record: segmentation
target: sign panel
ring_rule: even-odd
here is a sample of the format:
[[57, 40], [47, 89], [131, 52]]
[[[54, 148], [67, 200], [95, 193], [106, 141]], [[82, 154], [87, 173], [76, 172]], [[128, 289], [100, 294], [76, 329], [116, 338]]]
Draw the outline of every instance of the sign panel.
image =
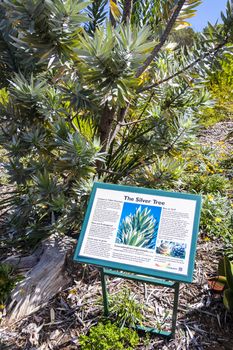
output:
[[95, 183], [93, 188], [84, 222], [76, 250], [74, 259], [79, 262], [94, 264], [99, 266], [122, 270], [150, 276], [187, 282], [191, 282], [192, 278], [199, 222], [201, 202], [201, 197], [197, 195], [170, 192], [127, 186], [116, 185], [101, 183]]

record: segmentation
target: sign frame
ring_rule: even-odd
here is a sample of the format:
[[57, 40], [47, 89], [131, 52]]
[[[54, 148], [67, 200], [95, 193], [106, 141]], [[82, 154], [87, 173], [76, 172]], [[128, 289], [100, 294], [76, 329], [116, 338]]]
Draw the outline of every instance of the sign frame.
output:
[[[107, 183], [95, 182], [93, 186], [84, 220], [73, 259], [77, 262], [91, 264], [104, 268], [109, 268], [115, 270], [119, 270], [131, 273], [157, 278], [161, 278], [165, 280], [171, 280], [188, 283], [191, 283], [193, 274], [197, 241], [199, 227], [201, 204], [201, 196], [187, 193], [181, 193], [158, 190], [139, 187], [111, 184]], [[93, 205], [94, 200], [96, 195], [97, 189], [101, 189], [125, 192], [130, 192], [136, 194], [146, 194], [154, 196], [160, 196], [164, 197], [191, 200], [196, 202], [194, 215], [191, 241], [187, 273], [186, 275], [172, 272], [162, 271], [158, 269], [132, 265], [96, 258], [80, 255], [80, 251], [82, 246]]]

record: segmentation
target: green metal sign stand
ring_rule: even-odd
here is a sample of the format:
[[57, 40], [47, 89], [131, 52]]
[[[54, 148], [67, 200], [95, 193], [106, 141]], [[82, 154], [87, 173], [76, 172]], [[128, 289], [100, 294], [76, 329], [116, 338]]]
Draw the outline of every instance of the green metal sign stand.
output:
[[120, 277], [120, 278], [148, 283], [154, 285], [166, 286], [166, 287], [174, 289], [173, 311], [172, 316], [171, 331], [165, 331], [155, 328], [142, 326], [138, 325], [136, 328], [139, 330], [152, 333], [157, 334], [168, 337], [174, 337], [176, 328], [177, 314], [179, 294], [179, 282], [167, 281], [166, 280], [149, 277], [128, 273], [110, 269], [102, 268], [100, 269], [101, 275], [101, 279], [103, 299], [104, 311], [104, 315], [107, 317], [109, 314], [109, 306], [108, 297], [107, 284], [107, 280], [106, 276]]

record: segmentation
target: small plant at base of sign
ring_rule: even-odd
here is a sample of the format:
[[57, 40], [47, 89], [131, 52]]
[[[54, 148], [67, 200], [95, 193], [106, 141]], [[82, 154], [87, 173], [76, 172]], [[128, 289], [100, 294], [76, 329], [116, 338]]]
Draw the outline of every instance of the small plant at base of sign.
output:
[[89, 335], [81, 335], [79, 339], [79, 344], [82, 350], [134, 350], [139, 343], [139, 337], [136, 331], [126, 328], [120, 328], [116, 325], [109, 322], [105, 323], [107, 324], [100, 323], [96, 326], [95, 326], [90, 329]]
[[142, 324], [144, 317], [142, 310], [144, 309], [144, 305], [143, 305], [136, 300], [136, 295], [132, 294], [129, 288], [124, 288], [123, 290], [117, 293], [109, 298], [109, 304], [110, 312], [114, 319], [117, 325], [122, 328], [126, 325], [130, 327], [134, 327], [138, 324]]

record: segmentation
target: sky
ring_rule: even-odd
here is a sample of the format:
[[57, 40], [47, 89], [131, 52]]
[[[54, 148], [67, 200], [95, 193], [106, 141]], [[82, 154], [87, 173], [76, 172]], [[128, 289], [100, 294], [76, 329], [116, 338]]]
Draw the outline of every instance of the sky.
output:
[[215, 24], [218, 19], [219, 21], [217, 22], [221, 23], [220, 15], [221, 11], [225, 13], [225, 9], [227, 1], [228, 0], [203, 0], [203, 3], [197, 7], [197, 12], [196, 16], [188, 20], [189, 23], [191, 23], [192, 27], [195, 31], [200, 31], [207, 25], [208, 21], [213, 24]]

